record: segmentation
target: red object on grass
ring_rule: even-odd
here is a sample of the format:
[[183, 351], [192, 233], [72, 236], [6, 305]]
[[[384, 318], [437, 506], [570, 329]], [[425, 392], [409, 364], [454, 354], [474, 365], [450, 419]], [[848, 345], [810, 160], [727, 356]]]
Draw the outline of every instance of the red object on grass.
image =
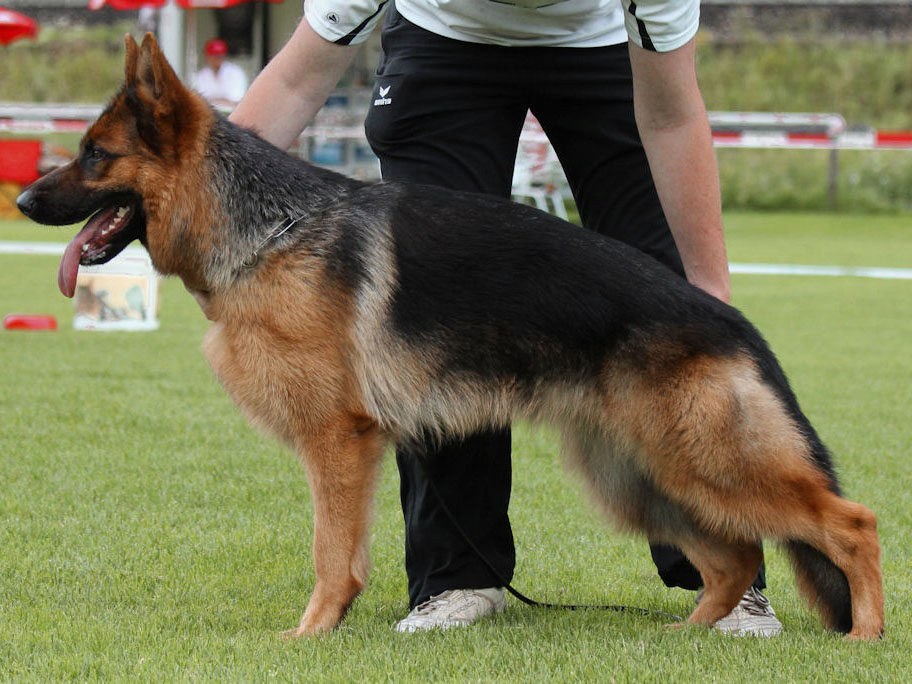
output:
[[4, 317], [3, 322], [3, 328], [6, 330], [15, 330], [52, 331], [57, 329], [57, 322], [55, 318], [49, 315], [27, 314], [9, 314]]
[[0, 140], [0, 181], [8, 181], [25, 185], [29, 184], [38, 179], [40, 175], [38, 167], [42, 152], [42, 143], [38, 140], [14, 140]]
[[27, 16], [0, 6], [0, 44], [6, 45], [20, 38], [28, 37], [36, 38], [39, 28], [39, 23]]

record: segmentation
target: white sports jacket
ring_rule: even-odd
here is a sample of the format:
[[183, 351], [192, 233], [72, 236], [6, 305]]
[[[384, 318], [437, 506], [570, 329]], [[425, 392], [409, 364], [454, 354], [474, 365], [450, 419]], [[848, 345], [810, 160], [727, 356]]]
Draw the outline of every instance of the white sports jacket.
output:
[[[470, 42], [512, 46], [598, 47], [625, 42], [628, 38], [645, 49], [663, 52], [680, 47], [695, 35], [699, 22], [699, 0], [396, 0], [396, 8], [404, 18], [429, 31], [448, 38]], [[356, 44], [365, 40], [382, 15], [389, 0], [304, 0], [304, 13], [311, 27], [322, 37], [339, 44]]]

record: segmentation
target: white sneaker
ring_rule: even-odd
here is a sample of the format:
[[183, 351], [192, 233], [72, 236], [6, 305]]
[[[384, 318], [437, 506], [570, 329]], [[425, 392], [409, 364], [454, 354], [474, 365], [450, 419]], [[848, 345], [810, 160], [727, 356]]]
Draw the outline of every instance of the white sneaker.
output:
[[[751, 586], [744, 595], [738, 605], [726, 616], [722, 618], [714, 624], [713, 628], [730, 635], [737, 636], [746, 636], [771, 637], [776, 635], [781, 631], [782, 626], [768, 600], [759, 590]], [[703, 593], [701, 589], [694, 601], [698, 604]]]
[[428, 600], [414, 608], [407, 616], [395, 625], [395, 631], [409, 633], [434, 629], [446, 629], [458, 626], [463, 627], [471, 624], [483, 617], [504, 611], [506, 603], [505, 591], [501, 588], [488, 588], [484, 589], [465, 589], [449, 590], [433, 596]]

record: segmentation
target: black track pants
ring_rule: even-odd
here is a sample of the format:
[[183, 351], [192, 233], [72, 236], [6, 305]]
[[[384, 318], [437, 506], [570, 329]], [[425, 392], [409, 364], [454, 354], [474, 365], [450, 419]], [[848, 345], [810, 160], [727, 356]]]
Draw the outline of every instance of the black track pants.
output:
[[[597, 48], [511, 48], [449, 40], [414, 26], [390, 7], [383, 30], [383, 50], [366, 126], [367, 137], [380, 160], [383, 179], [438, 185], [451, 189], [509, 197], [518, 139], [528, 110], [538, 118], [560, 159], [585, 226], [640, 248], [683, 276], [683, 266], [663, 214], [634, 121], [630, 64], [626, 45]], [[422, 446], [437, 487], [460, 522], [506, 582], [511, 580], [516, 559], [508, 513], [511, 482], [510, 431], [498, 431], [444, 444]], [[406, 447], [397, 451], [406, 534], [406, 565], [411, 606], [447, 589], [488, 587], [500, 584], [455, 531], [427, 482], [422, 465]], [[652, 546], [652, 556], [666, 585], [695, 589], [701, 585], [699, 574], [677, 548]], [[763, 587], [762, 569], [756, 586]]]

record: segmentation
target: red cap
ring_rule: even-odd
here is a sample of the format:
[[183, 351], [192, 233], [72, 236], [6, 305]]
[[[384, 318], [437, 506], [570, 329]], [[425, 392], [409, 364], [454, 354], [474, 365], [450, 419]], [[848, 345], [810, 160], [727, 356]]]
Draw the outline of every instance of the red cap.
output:
[[217, 38], [211, 39], [205, 44], [205, 54], [209, 56], [225, 56], [228, 52], [228, 48], [227, 44], [224, 40]]

